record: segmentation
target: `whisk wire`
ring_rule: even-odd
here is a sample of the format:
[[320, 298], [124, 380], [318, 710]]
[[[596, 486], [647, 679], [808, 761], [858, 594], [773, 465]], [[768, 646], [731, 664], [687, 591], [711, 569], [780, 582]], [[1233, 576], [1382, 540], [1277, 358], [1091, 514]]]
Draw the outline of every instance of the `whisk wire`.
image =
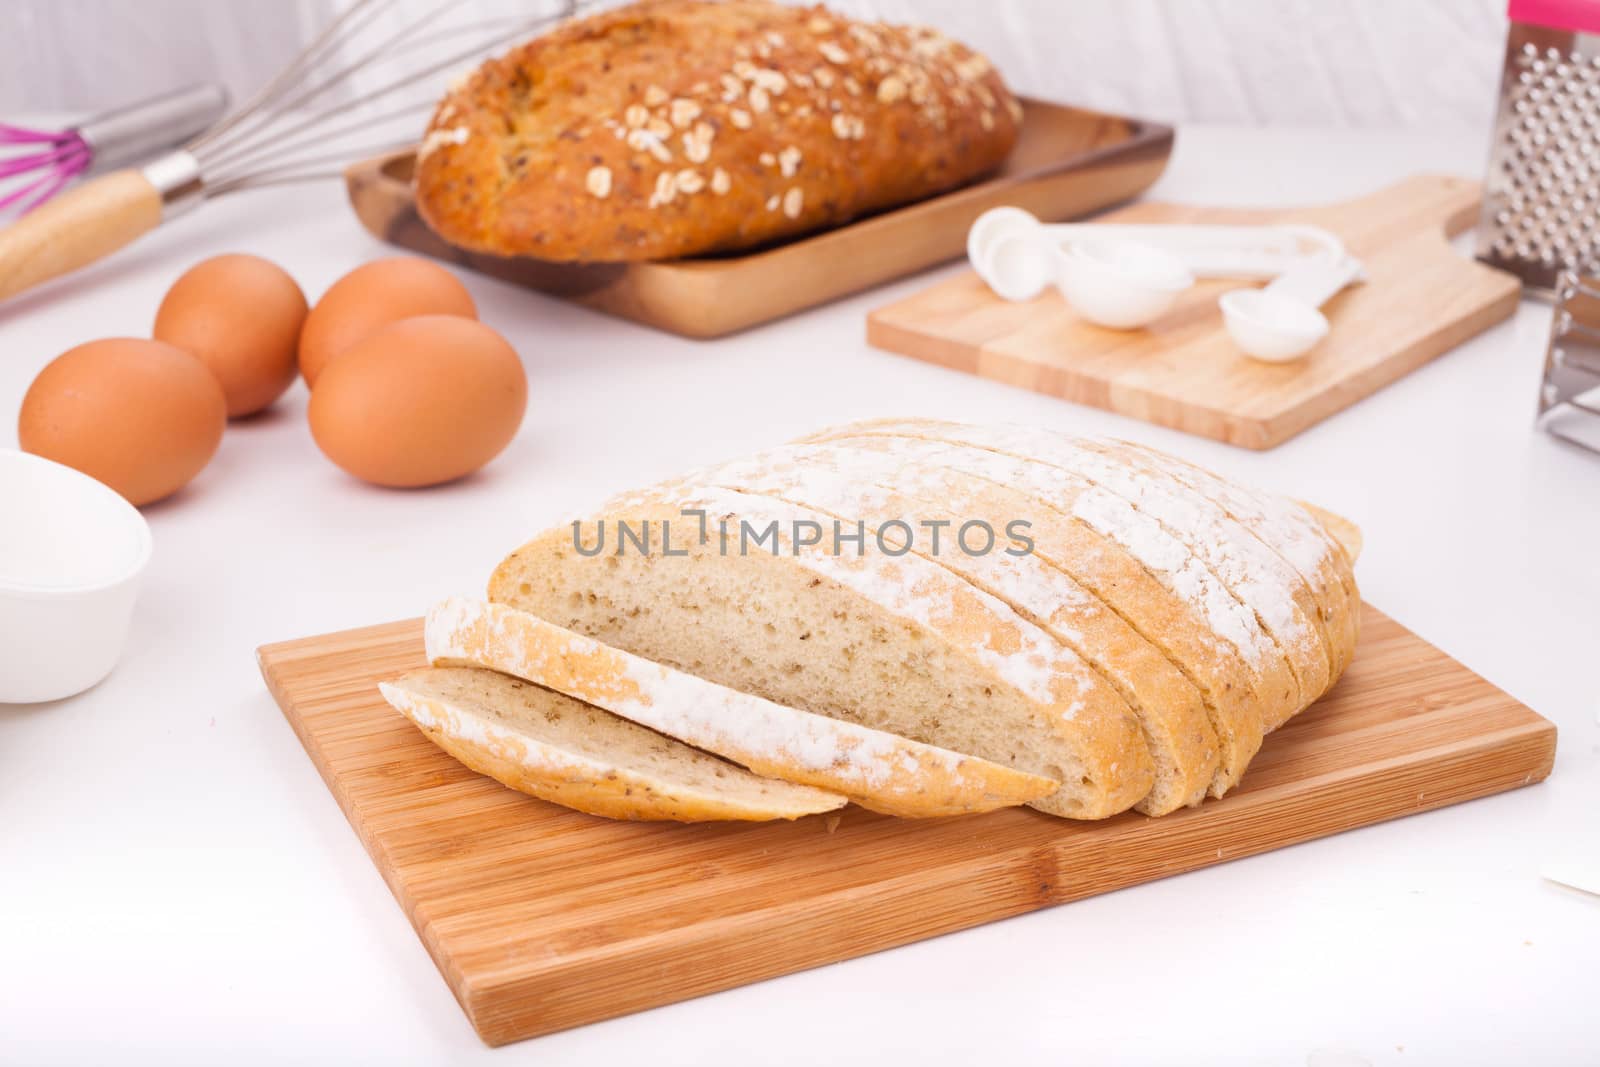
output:
[[188, 150], [194, 152], [235, 138], [241, 134], [241, 128], [256, 124], [255, 120], [265, 118], [274, 101], [284, 95], [328, 52], [337, 47], [345, 35], [359, 32], [364, 22], [369, 22], [385, 9], [393, 6], [396, 0], [357, 0], [329, 23], [293, 60], [233, 113], [189, 143]]
[[0, 162], [0, 178], [6, 178], [30, 171], [51, 166], [58, 163], [69, 162], [80, 156], [88, 156], [88, 148], [80, 141], [73, 141], [54, 148], [50, 151]]
[[[333, 179], [340, 177], [353, 154], [364, 157], [383, 155], [401, 151], [415, 146], [415, 137], [405, 137], [386, 142], [374, 143], [317, 156], [298, 159], [291, 163], [218, 179], [208, 187], [208, 195], [217, 195], [249, 188], [305, 182], [310, 180]], [[331, 168], [319, 170], [305, 170], [301, 168], [333, 164]]]
[[46, 131], [4, 123], [0, 123], [0, 144], [28, 144], [49, 143], [57, 141], [61, 136], [59, 132]]
[[[271, 103], [272, 114], [266, 115], [256, 130], [257, 139], [246, 144], [239, 140], [194, 151], [209, 179], [208, 192], [218, 195], [225, 188], [243, 188], [235, 179], [246, 176], [236, 172], [270, 155], [319, 147], [341, 136], [354, 132], [362, 126], [346, 126], [330, 130], [323, 127], [329, 120], [375, 103], [508, 41], [575, 12], [578, 6], [575, 0], [565, 0], [561, 13], [494, 21], [490, 35], [422, 68], [348, 99], [324, 107], [289, 122], [285, 128], [271, 129], [271, 123], [293, 113], [292, 108]], [[345, 81], [364, 67], [365, 62], [349, 64], [316, 86], [294, 98], [293, 104], [302, 104]], [[392, 110], [380, 119], [367, 118], [362, 125], [395, 119], [431, 105], [433, 94], [412, 104]], [[295, 136], [310, 131], [313, 136], [296, 142]], [[435, 14], [447, 9], [448, 4], [432, 9]], [[285, 170], [285, 166], [273, 167], [274, 172]]]
[[[243, 167], [249, 167], [267, 156], [286, 157], [350, 136], [367, 131], [371, 128], [415, 115], [431, 98], [408, 102], [376, 115], [362, 117], [345, 125], [312, 131], [310, 135], [300, 140], [289, 139], [296, 131], [284, 131], [277, 142], [243, 149], [240, 155], [211, 163], [212, 184], [219, 184]], [[350, 155], [365, 154], [352, 149]]]
[[290, 112], [302, 110], [329, 90], [340, 86], [391, 50], [448, 11], [451, 5], [450, 0], [433, 7], [428, 13], [372, 47], [346, 64], [327, 75], [321, 80], [310, 85], [288, 100], [276, 105], [279, 112]]

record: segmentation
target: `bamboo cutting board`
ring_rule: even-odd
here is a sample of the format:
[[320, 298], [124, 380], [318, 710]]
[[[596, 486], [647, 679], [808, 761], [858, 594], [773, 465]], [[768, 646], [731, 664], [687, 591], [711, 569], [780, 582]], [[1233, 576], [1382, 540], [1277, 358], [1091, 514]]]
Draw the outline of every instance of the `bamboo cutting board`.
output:
[[1238, 792], [1156, 820], [1130, 813], [1100, 823], [1072, 823], [1021, 809], [943, 820], [896, 820], [854, 808], [793, 823], [688, 825], [613, 822], [572, 812], [508, 790], [458, 764], [380, 699], [376, 681], [425, 664], [420, 619], [264, 646], [258, 656], [268, 686], [483, 1040], [495, 1045], [673, 1002], [1539, 781], [1553, 766], [1555, 727], [1369, 606], [1357, 657], [1333, 693], [1269, 738]]
[[1346, 290], [1323, 307], [1332, 327], [1327, 339], [1300, 362], [1283, 365], [1266, 364], [1241, 356], [1223, 328], [1216, 298], [1241, 282], [1203, 281], [1187, 292], [1165, 316], [1144, 330], [1123, 331], [1100, 328], [1077, 317], [1053, 289], [1028, 303], [1004, 303], [969, 271], [869, 314], [867, 336], [870, 344], [898, 353], [1244, 447], [1266, 450], [1360, 400], [1512, 314], [1521, 293], [1516, 278], [1456, 254], [1447, 240], [1476, 221], [1482, 194], [1478, 183], [1459, 178], [1419, 175], [1356, 200], [1318, 207], [1273, 211], [1140, 204], [1102, 216], [1095, 221], [1158, 223], [1310, 223], [1333, 231], [1368, 268], [1369, 281]]

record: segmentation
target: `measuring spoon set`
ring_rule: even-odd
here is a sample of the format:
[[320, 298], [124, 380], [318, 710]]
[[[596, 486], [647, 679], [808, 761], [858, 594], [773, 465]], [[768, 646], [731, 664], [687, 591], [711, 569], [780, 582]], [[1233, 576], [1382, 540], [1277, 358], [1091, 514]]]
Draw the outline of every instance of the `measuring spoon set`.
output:
[[1304, 355], [1328, 334], [1329, 324], [1319, 307], [1351, 283], [1366, 279], [1362, 264], [1346, 252], [1337, 237], [1322, 228], [1296, 224], [1255, 225], [1047, 224], [1021, 208], [1006, 206], [986, 210], [970, 228], [967, 244], [968, 260], [981, 279], [1003, 300], [1031, 301], [1053, 283], [1071, 308], [1090, 322], [1110, 328], [1137, 329], [1156, 321], [1199, 278], [1269, 281], [1265, 287], [1232, 289], [1219, 299], [1224, 325], [1236, 345], [1250, 358], [1284, 363]]

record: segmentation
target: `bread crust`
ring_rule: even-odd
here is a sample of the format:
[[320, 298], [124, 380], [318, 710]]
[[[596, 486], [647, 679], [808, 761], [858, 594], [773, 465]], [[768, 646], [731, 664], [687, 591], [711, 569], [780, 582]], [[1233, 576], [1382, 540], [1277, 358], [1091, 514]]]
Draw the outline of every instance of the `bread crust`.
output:
[[559, 261], [630, 261], [674, 258], [748, 248], [832, 225], [956, 187], [999, 166], [1016, 142], [1022, 109], [985, 57], [929, 29], [857, 22], [818, 7], [796, 8], [761, 0], [648, 0], [572, 22], [487, 62], [445, 97], [432, 116], [417, 157], [416, 200], [423, 221], [453, 245], [482, 252]]
[[903, 817], [926, 817], [973, 813], [1021, 804], [1055, 792], [1058, 782], [918, 742], [776, 704], [652, 662], [504, 604], [451, 599], [435, 607], [428, 616], [425, 636], [429, 658], [436, 665], [467, 664], [501, 671], [553, 689], [750, 768], [760, 775], [840, 793], [869, 809]]

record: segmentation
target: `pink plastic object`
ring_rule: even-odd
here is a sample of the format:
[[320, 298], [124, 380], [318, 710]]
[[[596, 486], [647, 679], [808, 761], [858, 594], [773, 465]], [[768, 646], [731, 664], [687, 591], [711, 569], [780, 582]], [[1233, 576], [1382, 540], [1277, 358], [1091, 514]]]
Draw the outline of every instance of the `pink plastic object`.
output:
[[1589, 33], [1600, 32], [1600, 0], [1510, 0], [1508, 13], [1510, 21], [1579, 33]]
[[13, 149], [0, 160], [0, 182], [26, 175], [33, 178], [0, 197], [0, 213], [15, 207], [19, 213], [25, 213], [47, 200], [90, 165], [94, 153], [76, 130], [46, 131], [0, 123], [0, 149]]

